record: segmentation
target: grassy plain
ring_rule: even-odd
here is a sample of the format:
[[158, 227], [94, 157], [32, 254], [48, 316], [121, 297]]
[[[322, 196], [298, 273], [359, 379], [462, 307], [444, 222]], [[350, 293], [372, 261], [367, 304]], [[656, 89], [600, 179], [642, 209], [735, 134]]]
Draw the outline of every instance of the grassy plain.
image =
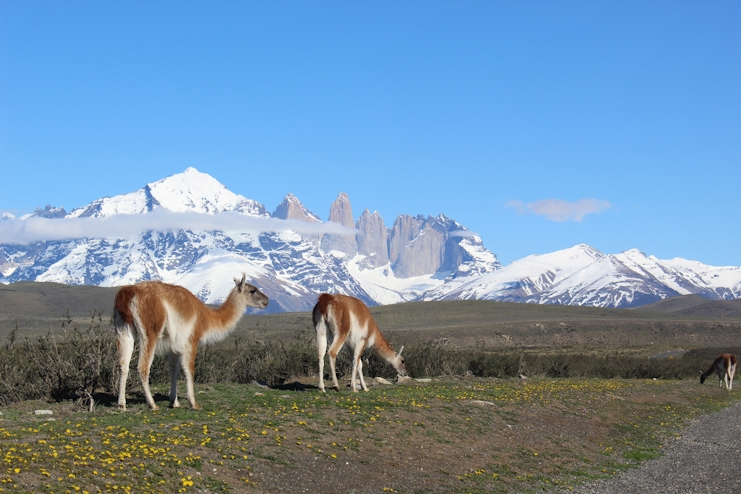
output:
[[[689, 381], [570, 379], [490, 379], [449, 377], [405, 384], [373, 386], [369, 393], [333, 392], [323, 394], [305, 380], [275, 390], [253, 385], [214, 384], [197, 386], [202, 411], [175, 409], [147, 410], [141, 399], [132, 401], [129, 412], [117, 412], [111, 395], [98, 395], [99, 403], [91, 413], [68, 402], [54, 403], [27, 401], [6, 407], [0, 427], [0, 492], [412, 492], [532, 492], [544, 489], [573, 487], [583, 481], [606, 477], [661, 453], [662, 443], [678, 434], [690, 418], [727, 405], [738, 399], [737, 394]], [[50, 409], [54, 415], [35, 416], [34, 409]], [[164, 406], [167, 398], [160, 393], [156, 398]], [[154, 391], [167, 392], [164, 385]]]
[[[625, 310], [470, 301], [423, 302], [371, 308], [380, 327], [396, 346], [403, 344], [413, 382], [401, 385], [375, 385], [369, 393], [318, 393], [310, 313], [247, 315], [227, 342], [199, 350], [196, 372], [198, 400], [205, 410], [165, 409], [152, 413], [145, 408], [133, 370], [129, 383], [131, 411], [122, 414], [115, 407], [114, 339], [108, 321], [115, 290], [47, 284], [15, 284], [0, 288], [0, 453], [0, 492], [468, 492], [523, 492], [572, 487], [583, 481], [608, 476], [659, 454], [665, 441], [678, 434], [689, 419], [736, 402], [738, 393], [721, 391], [714, 383], [700, 386], [695, 376], [721, 351], [741, 352], [741, 323], [733, 303], [709, 304], [691, 297], [637, 310]], [[152, 377], [157, 400], [166, 405], [167, 374], [163, 358], [156, 359]], [[96, 388], [96, 405], [92, 413], [76, 402], [82, 388]], [[388, 376], [389, 367], [372, 357], [365, 367], [367, 374]], [[586, 379], [581, 376], [655, 377], [659, 379]], [[337, 365], [341, 375], [350, 369], [346, 350]], [[680, 349], [671, 359], [648, 359], [653, 354]], [[34, 415], [35, 409], [50, 409], [54, 415]]]

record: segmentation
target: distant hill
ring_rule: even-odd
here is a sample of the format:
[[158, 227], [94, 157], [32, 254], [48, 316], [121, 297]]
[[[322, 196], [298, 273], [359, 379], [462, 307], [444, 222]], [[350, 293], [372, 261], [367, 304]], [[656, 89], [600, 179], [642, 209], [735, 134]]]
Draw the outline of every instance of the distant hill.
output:
[[692, 294], [674, 297], [640, 307], [635, 310], [646, 311], [689, 316], [715, 318], [741, 318], [741, 299], [731, 300], [708, 300], [698, 295]]
[[[741, 301], [709, 301], [688, 296], [653, 304], [642, 310], [470, 300], [414, 302], [371, 307], [371, 311], [382, 331], [397, 343], [430, 342], [458, 347], [533, 349], [559, 348], [565, 351], [587, 350], [601, 352], [607, 349], [650, 355], [680, 347], [687, 349], [738, 345], [741, 332], [741, 316], [736, 312], [741, 306]], [[18, 324], [20, 338], [44, 334], [53, 328], [55, 332], [60, 330], [60, 321], [68, 312], [78, 326], [85, 329], [92, 310], [103, 311], [104, 324], [108, 323], [117, 289], [91, 286], [71, 286], [57, 283], [35, 282], [20, 282], [0, 286], [0, 344], [4, 343], [8, 334]], [[284, 338], [307, 337], [312, 342], [314, 333], [310, 311], [277, 314], [261, 313], [248, 314], [241, 321], [231, 338], [251, 341], [275, 337]]]
[[89, 317], [93, 309], [101, 311], [110, 316], [112, 310], [114, 298], [118, 288], [114, 287], [82, 286], [72, 286], [59, 283], [27, 282], [19, 282], [6, 285], [0, 284], [0, 320], [17, 319], [55, 319], [65, 316], [69, 310], [69, 316], [74, 318]]
[[701, 305], [708, 302], [709, 300], [699, 295], [693, 294], [689, 294], [672, 297], [635, 308], [635, 310], [642, 310], [665, 313], [673, 313]]

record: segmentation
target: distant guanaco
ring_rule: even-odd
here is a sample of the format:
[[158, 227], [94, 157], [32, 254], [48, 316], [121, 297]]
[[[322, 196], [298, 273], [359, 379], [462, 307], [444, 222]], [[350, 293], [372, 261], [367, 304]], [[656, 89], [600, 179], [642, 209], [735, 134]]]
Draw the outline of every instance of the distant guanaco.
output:
[[704, 383], [705, 379], [716, 371], [719, 378], [719, 385], [721, 388], [724, 382], [727, 390], [731, 390], [734, 376], [736, 371], [737, 361], [736, 357], [732, 354], [724, 353], [718, 356], [708, 370], [701, 374], [700, 380], [701, 384]]
[[244, 273], [241, 280], [234, 278], [235, 286], [221, 307], [214, 309], [208, 307], [184, 287], [153, 281], [121, 287], [115, 297], [114, 314], [120, 375], [118, 405], [122, 410], [126, 410], [125, 390], [135, 339], [139, 339], [140, 344], [138, 370], [146, 402], [152, 410], [158, 410], [151, 393], [149, 383], [150, 370], [155, 353], [167, 353], [171, 382], [169, 399], [171, 407], [179, 407], [177, 395], [177, 380], [181, 365], [186, 378], [187, 398], [192, 409], [201, 409], [195, 399], [193, 382], [198, 344], [218, 341], [226, 337], [234, 328], [248, 307], [265, 308], [268, 304], [268, 298], [254, 286], [246, 282]]
[[402, 376], [407, 374], [402, 354], [403, 346], [397, 354], [378, 328], [369, 310], [361, 300], [349, 296], [325, 293], [320, 295], [318, 301], [313, 310], [313, 322], [316, 329], [319, 360], [319, 390], [325, 392], [323, 375], [324, 367], [324, 359], [327, 349], [327, 327], [334, 334], [333, 342], [329, 350], [329, 359], [334, 389], [340, 390], [336, 375], [335, 364], [337, 355], [346, 341], [354, 351], [353, 365], [351, 379], [351, 390], [357, 393], [356, 379], [358, 373], [363, 390], [368, 391], [363, 375], [361, 358], [365, 348], [372, 348]]

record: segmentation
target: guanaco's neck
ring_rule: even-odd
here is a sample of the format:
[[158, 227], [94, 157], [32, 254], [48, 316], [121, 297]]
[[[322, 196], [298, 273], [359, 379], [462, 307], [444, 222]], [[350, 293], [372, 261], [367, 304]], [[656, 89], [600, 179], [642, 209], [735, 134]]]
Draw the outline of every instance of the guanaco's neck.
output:
[[245, 312], [246, 305], [242, 297], [233, 289], [222, 305], [218, 308], [212, 311], [217, 328], [212, 328], [218, 331], [229, 331], [234, 328]]
[[375, 347], [376, 353], [388, 363], [394, 366], [397, 357], [396, 353], [393, 349], [388, 341], [383, 335], [380, 331], [376, 330], [375, 343]]

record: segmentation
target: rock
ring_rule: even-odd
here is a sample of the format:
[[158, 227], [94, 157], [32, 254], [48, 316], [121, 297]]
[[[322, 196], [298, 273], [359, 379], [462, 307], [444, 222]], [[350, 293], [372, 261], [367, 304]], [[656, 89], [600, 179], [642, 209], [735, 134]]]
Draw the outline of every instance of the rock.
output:
[[430, 382], [433, 380], [430, 378], [416, 378], [415, 381], [425, 383]]
[[256, 392], [255, 391], [254, 396], [264, 396], [264, 393], [260, 392]]
[[399, 377], [396, 382], [398, 383], [396, 384], [403, 384], [411, 381], [412, 379], [411, 377], [407, 376], [402, 376], [404, 377]]
[[54, 413], [50, 410], [35, 410], [35, 415], [51, 415]]
[[388, 230], [385, 226], [382, 218], [376, 210], [371, 215], [370, 210], [366, 209], [356, 223], [355, 227], [360, 232], [356, 237], [358, 254], [366, 256], [361, 265], [362, 268], [372, 269], [377, 267], [384, 266], [389, 263], [388, 250]]
[[376, 383], [384, 385], [391, 385], [392, 383], [384, 378], [380, 377], [377, 377], [374, 379]]
[[305, 207], [294, 195], [289, 193], [285, 197], [272, 216], [281, 219], [294, 219], [307, 222], [320, 222], [320, 218]]
[[[351, 258], [357, 253], [357, 245], [355, 235], [347, 235], [325, 234], [321, 242], [321, 249], [324, 253], [328, 253], [333, 250], [341, 252]], [[354, 224], [351, 205], [348, 197], [346, 193], [342, 192], [330, 207], [329, 222], [338, 223], [349, 228], [354, 228]]]

